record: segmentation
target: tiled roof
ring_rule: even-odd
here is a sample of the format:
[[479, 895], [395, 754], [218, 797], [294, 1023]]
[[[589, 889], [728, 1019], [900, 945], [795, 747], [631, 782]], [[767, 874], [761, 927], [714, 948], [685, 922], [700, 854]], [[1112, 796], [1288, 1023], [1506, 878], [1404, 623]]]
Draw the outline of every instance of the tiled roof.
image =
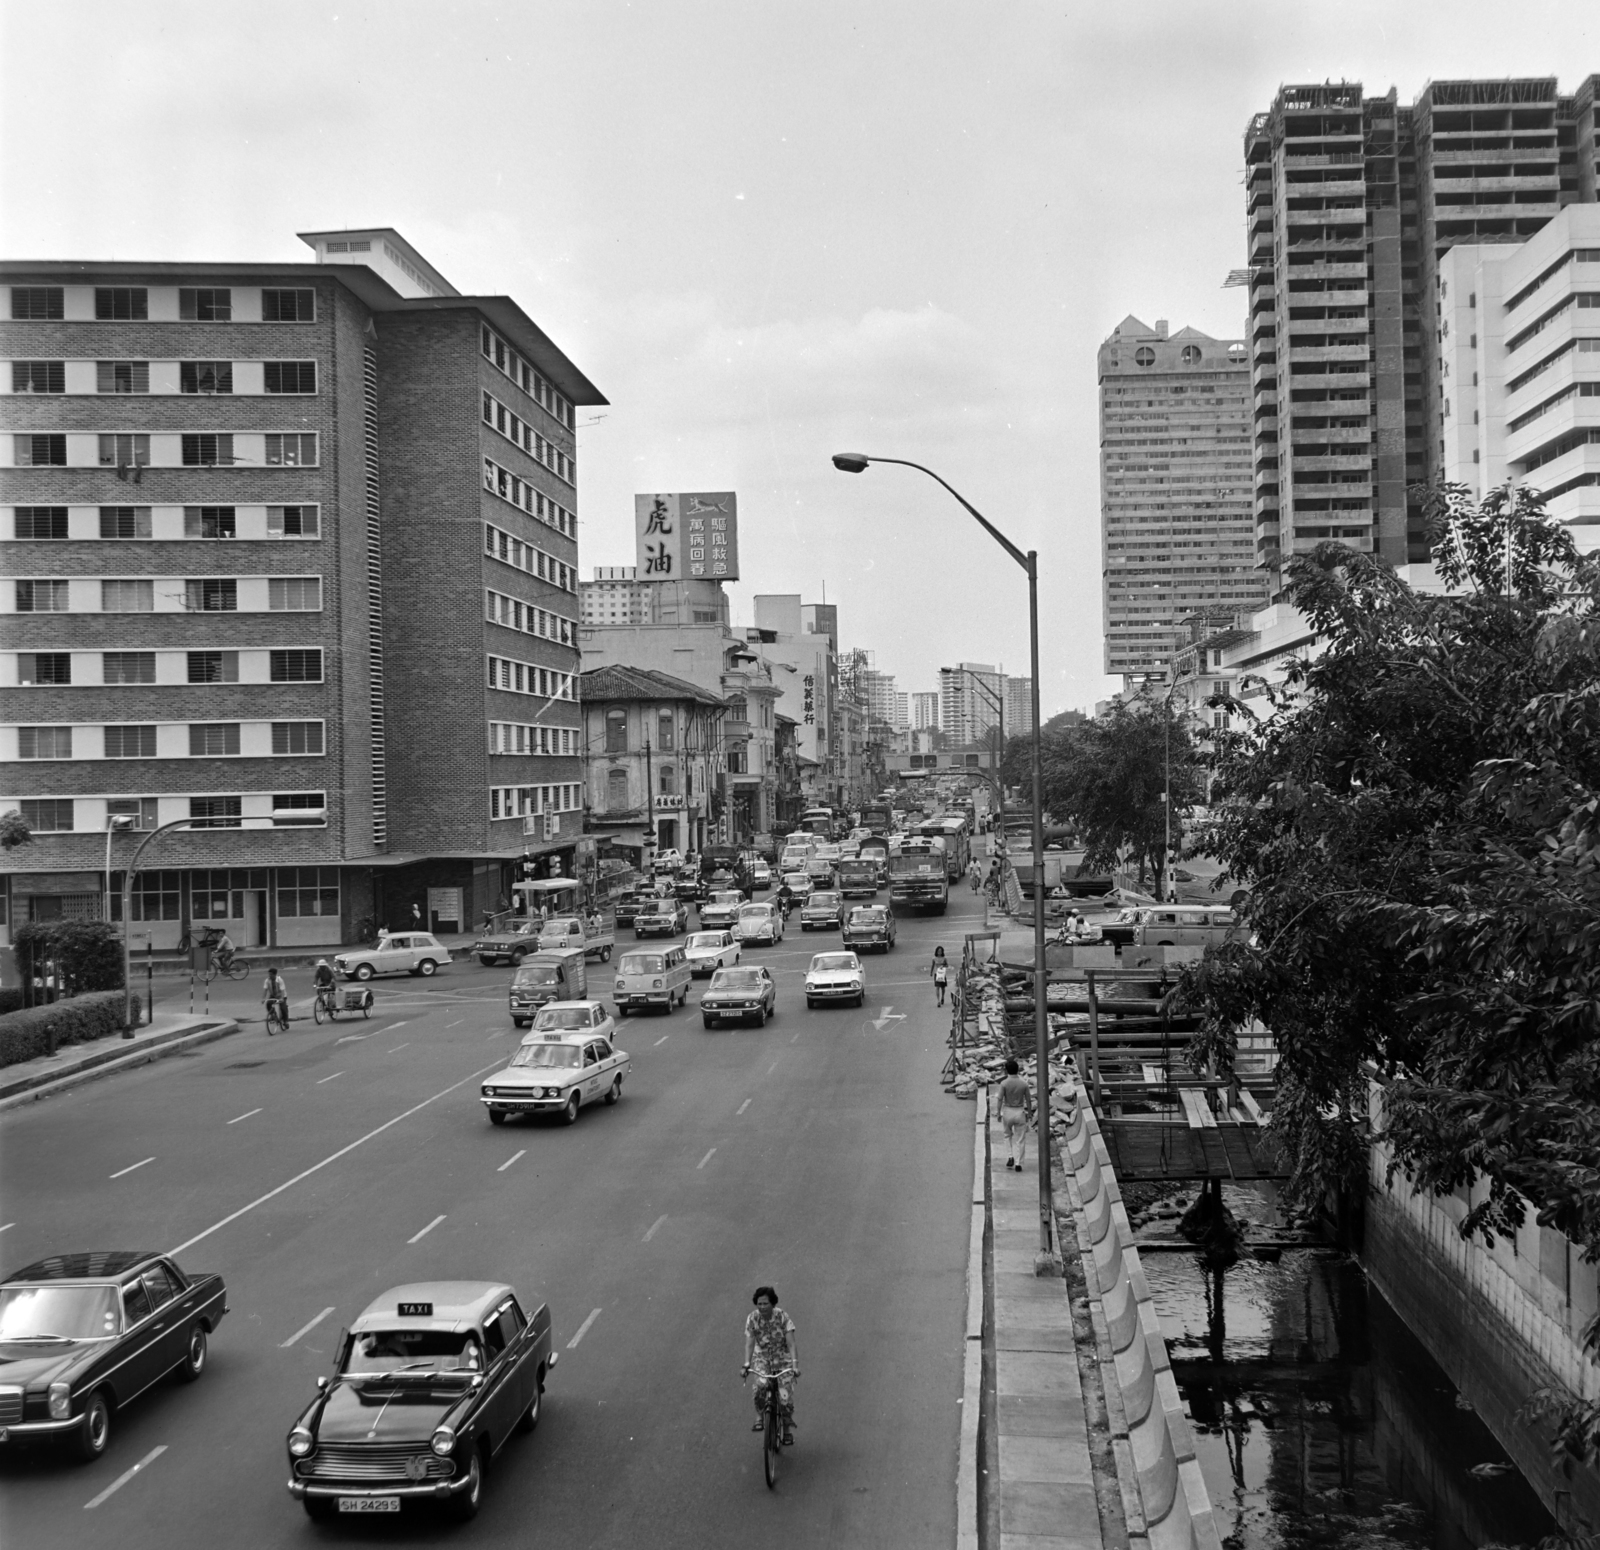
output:
[[579, 700], [585, 703], [672, 699], [721, 708], [726, 704], [721, 698], [687, 681], [659, 671], [618, 664], [589, 670], [579, 675]]

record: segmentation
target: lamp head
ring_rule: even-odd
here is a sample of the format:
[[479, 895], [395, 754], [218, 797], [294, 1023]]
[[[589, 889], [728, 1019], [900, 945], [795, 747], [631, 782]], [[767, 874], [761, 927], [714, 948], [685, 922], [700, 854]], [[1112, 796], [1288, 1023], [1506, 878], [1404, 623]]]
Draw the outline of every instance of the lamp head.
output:
[[118, 815], [108, 818], [108, 830], [112, 832], [123, 832], [133, 829], [135, 825], [135, 819], [130, 815]]
[[839, 453], [833, 455], [832, 462], [837, 469], [844, 472], [857, 473], [864, 472], [869, 465], [870, 459], [864, 455], [856, 453]]

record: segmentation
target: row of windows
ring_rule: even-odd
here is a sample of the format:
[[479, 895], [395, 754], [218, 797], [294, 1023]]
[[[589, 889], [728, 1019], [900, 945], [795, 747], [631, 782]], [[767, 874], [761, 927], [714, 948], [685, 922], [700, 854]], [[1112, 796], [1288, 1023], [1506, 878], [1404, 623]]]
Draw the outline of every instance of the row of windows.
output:
[[576, 622], [530, 604], [489, 589], [486, 594], [486, 616], [489, 621], [509, 628], [556, 641], [563, 645], [576, 645]]
[[66, 506], [18, 506], [13, 509], [12, 536], [18, 540], [154, 540], [265, 538], [317, 538], [320, 533], [320, 513], [317, 505], [219, 506], [109, 506], [73, 508]]
[[[76, 652], [16, 652], [18, 686], [124, 685], [246, 683], [317, 683], [322, 681], [322, 652], [320, 648], [298, 648], [278, 650], [213, 650], [178, 652], [134, 651]], [[158, 675], [157, 657], [175, 660], [180, 669], [178, 676]], [[97, 679], [89, 670], [97, 657], [101, 673]], [[241, 657], [249, 670], [241, 677]], [[75, 658], [80, 669], [75, 679]]]
[[[206, 577], [180, 580], [176, 578], [80, 579], [16, 579], [15, 608], [18, 613], [55, 613], [82, 612], [129, 613], [158, 611], [169, 612], [254, 612], [263, 611], [318, 612], [323, 607], [320, 576], [275, 576], [244, 578]], [[244, 589], [244, 606], [241, 610], [241, 584]]]
[[[248, 804], [262, 811], [246, 811], [247, 798], [237, 795], [188, 796], [188, 816], [194, 828], [242, 828], [245, 819], [270, 820], [272, 827], [324, 827], [326, 823], [326, 798], [324, 792], [273, 793], [265, 800], [258, 798]], [[34, 834], [79, 832], [77, 805], [84, 799], [40, 797], [18, 799], [23, 820]], [[140, 827], [156, 827], [144, 822], [147, 806], [154, 807], [162, 798], [143, 797], [129, 798], [118, 797], [94, 801], [93, 808], [105, 807], [108, 816], [131, 816], [138, 820]], [[99, 827], [87, 821], [80, 827], [97, 832]]]
[[565, 700], [575, 700], [575, 676], [570, 674], [492, 655], [487, 658], [487, 682], [489, 688]]
[[568, 400], [486, 325], [481, 332], [482, 354], [525, 393], [565, 425], [572, 429], [574, 422], [573, 407]]
[[[152, 434], [34, 433], [13, 435], [13, 466], [102, 467], [128, 468], [254, 465], [259, 466], [315, 466], [319, 462], [317, 433], [156, 433]], [[162, 455], [152, 464], [152, 446]]]
[[489, 753], [494, 754], [573, 756], [577, 751], [577, 731], [571, 728], [490, 721], [488, 725]]
[[485, 391], [482, 395], [482, 412], [484, 423], [519, 446], [568, 484], [575, 484], [576, 473], [575, 462], [489, 393]]
[[552, 785], [490, 788], [490, 819], [508, 819], [536, 814], [576, 810], [581, 807], [581, 786], [574, 783]]
[[1528, 328], [1519, 332], [1507, 341], [1506, 349], [1508, 355], [1515, 352], [1524, 344], [1562, 319], [1567, 312], [1575, 308], [1580, 309], [1600, 308], [1600, 292], [1578, 292], [1570, 295], [1547, 312]]
[[208, 757], [321, 756], [324, 752], [324, 724], [319, 721], [280, 722], [148, 723], [77, 724], [15, 727], [18, 760], [152, 759], [157, 758]]
[[577, 589], [577, 573], [574, 567], [556, 559], [535, 545], [527, 543], [492, 524], [485, 524], [485, 552], [489, 557], [498, 559], [549, 582], [564, 590], [575, 593]]
[[[308, 867], [197, 869], [189, 873], [191, 918], [197, 920], [237, 920], [244, 914], [244, 903], [237, 890], [266, 890], [275, 870], [278, 917], [338, 916], [339, 912], [339, 873], [337, 867]], [[144, 869], [135, 875], [131, 891], [133, 919], [141, 921], [181, 920], [184, 873], [176, 870], [155, 871]], [[155, 798], [114, 798], [107, 801], [108, 816], [132, 816], [136, 828], [153, 829], [158, 826], [158, 804]], [[113, 872], [112, 920], [120, 920], [121, 876]]]
[[[87, 361], [43, 360], [14, 360], [11, 364], [11, 393], [19, 395], [62, 395], [66, 394], [143, 395], [152, 394], [152, 363], [155, 367], [155, 394], [232, 395], [235, 391], [235, 362], [228, 360], [186, 361], [110, 360]], [[240, 392], [273, 395], [314, 395], [317, 391], [317, 367], [312, 360], [240, 363]]]
[[[177, 289], [177, 321], [235, 322], [233, 289], [228, 287], [181, 287]], [[47, 321], [67, 320], [66, 286], [11, 286], [10, 292], [12, 320]], [[150, 321], [150, 287], [93, 287], [93, 316], [94, 320]], [[260, 292], [260, 322], [310, 322], [315, 320], [315, 292], [309, 288], [263, 288]], [[166, 293], [169, 288], [157, 287], [158, 294]], [[74, 293], [88, 288], [73, 286]]]
[[484, 461], [484, 487], [490, 493], [508, 501], [530, 515], [572, 538], [576, 538], [576, 517], [572, 512], [538, 490], [530, 483], [486, 457]]

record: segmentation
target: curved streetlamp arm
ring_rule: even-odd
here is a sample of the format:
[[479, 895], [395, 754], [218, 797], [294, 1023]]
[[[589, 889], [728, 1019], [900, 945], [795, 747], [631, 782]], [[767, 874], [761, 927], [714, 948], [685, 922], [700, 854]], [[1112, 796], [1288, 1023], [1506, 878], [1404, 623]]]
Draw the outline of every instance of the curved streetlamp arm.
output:
[[1001, 532], [952, 486], [934, 471], [925, 466], [908, 460], [883, 457], [868, 457], [867, 461], [873, 463], [895, 464], [912, 468], [927, 474], [947, 490], [1027, 573], [1032, 576], [1035, 570], [1035, 558], [1021, 550]]

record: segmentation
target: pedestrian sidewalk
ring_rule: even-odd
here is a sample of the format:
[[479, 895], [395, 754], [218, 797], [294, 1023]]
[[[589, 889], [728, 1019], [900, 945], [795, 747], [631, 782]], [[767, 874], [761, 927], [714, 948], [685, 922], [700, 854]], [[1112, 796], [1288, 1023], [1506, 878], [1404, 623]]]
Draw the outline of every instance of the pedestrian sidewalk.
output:
[[98, 1077], [152, 1061], [237, 1032], [239, 1022], [224, 1016], [207, 1017], [157, 1013], [152, 1023], [140, 1027], [131, 1040], [115, 1037], [63, 1046], [53, 1055], [0, 1067], [0, 1111], [43, 1098]]

